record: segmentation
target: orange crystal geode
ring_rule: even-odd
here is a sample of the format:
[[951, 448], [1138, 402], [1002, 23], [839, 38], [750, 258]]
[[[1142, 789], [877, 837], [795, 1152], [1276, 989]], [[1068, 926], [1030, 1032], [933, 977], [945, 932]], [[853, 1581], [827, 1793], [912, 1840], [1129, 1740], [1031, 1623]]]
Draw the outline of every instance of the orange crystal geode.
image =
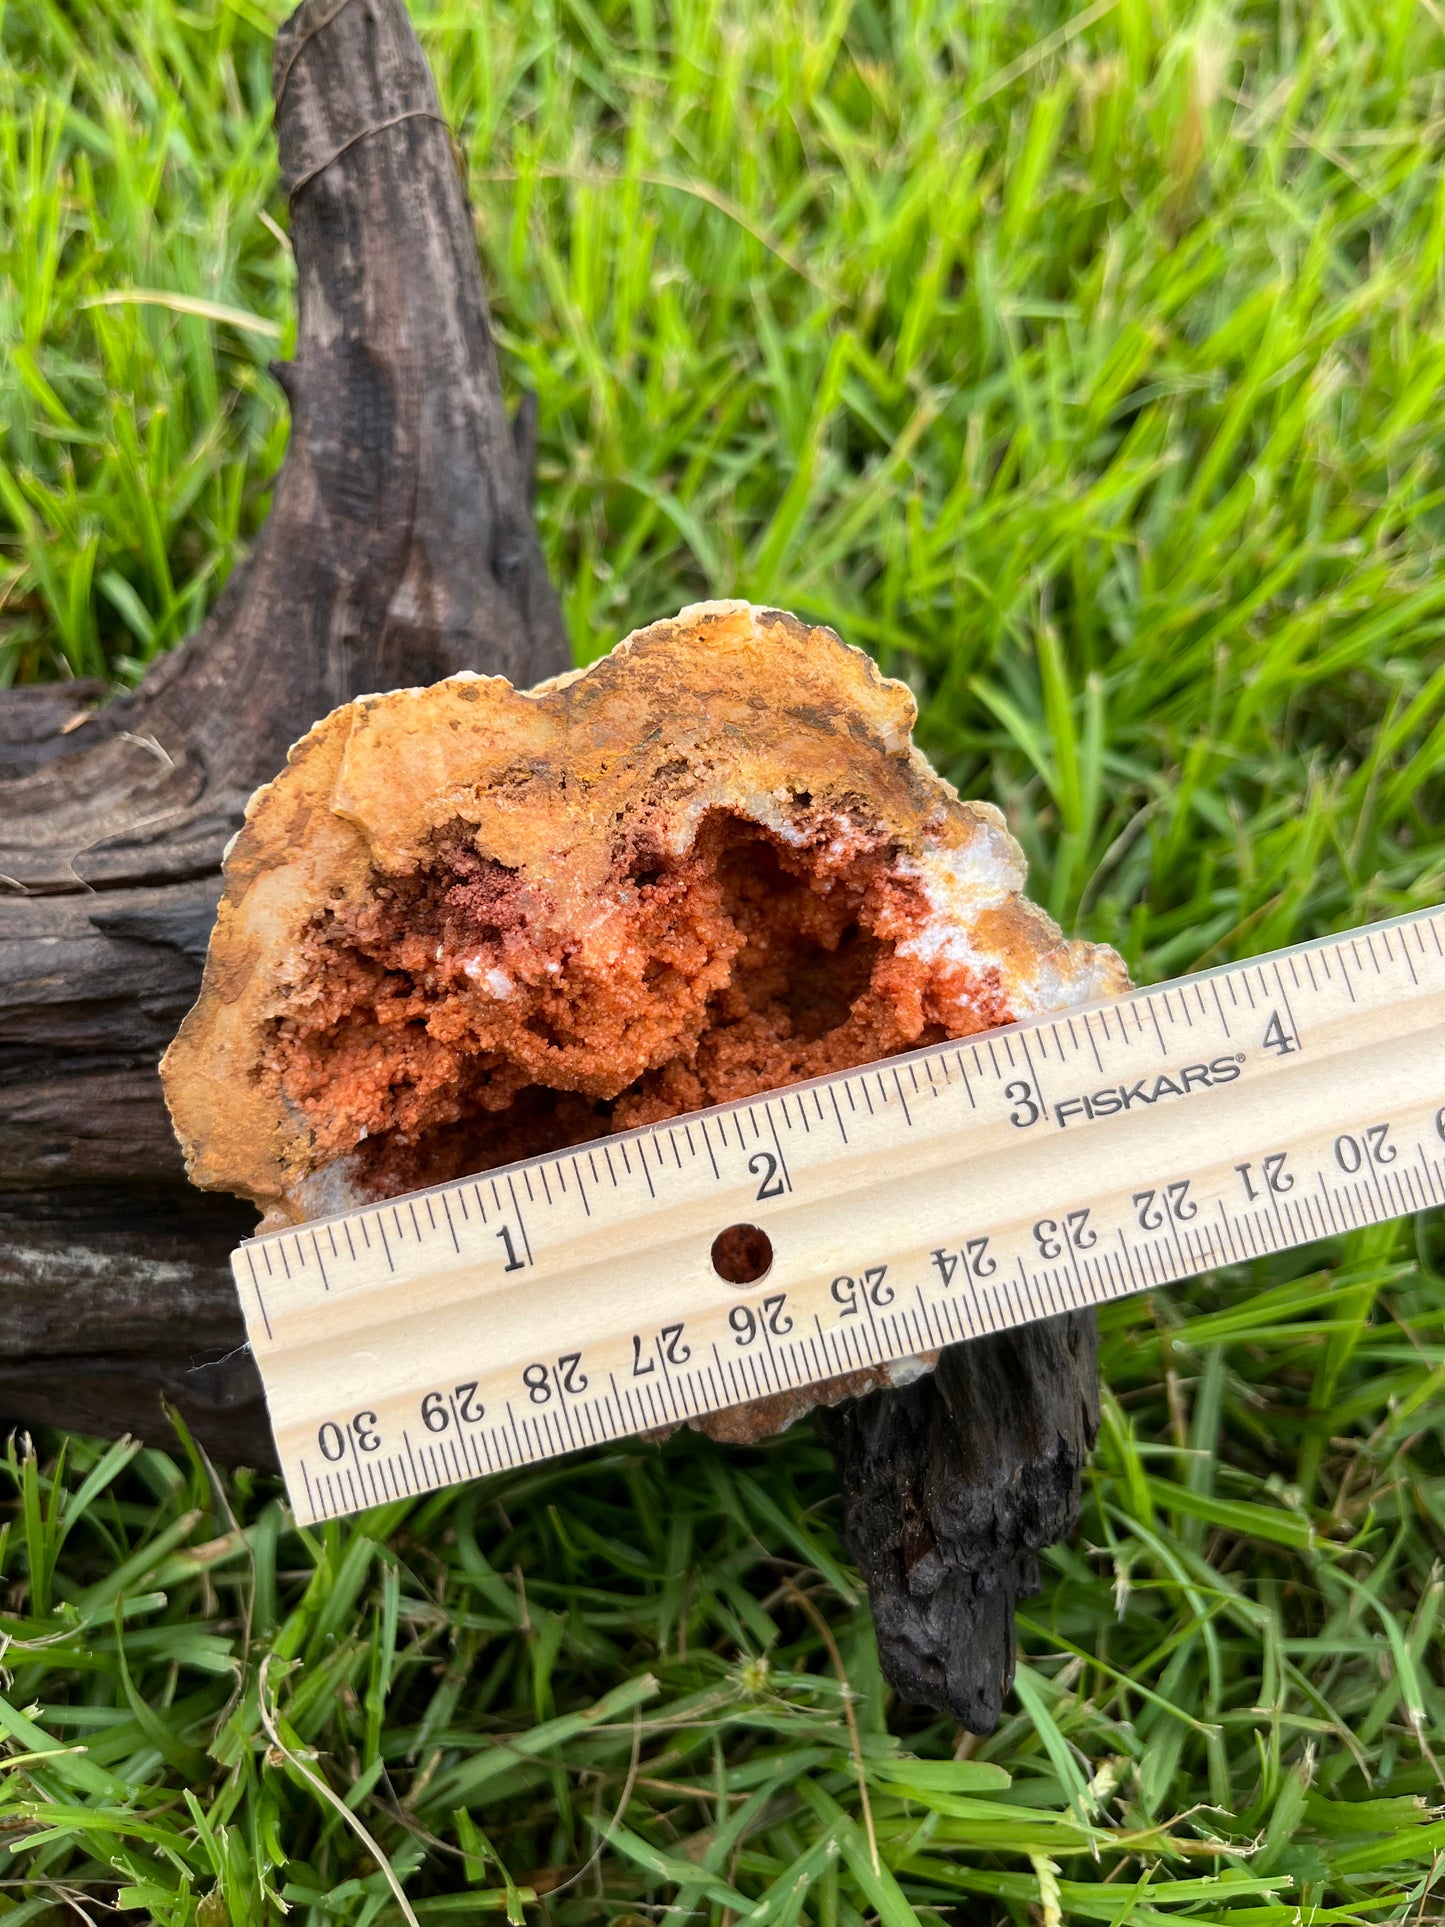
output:
[[[638, 631], [592, 667], [521, 692], [503, 679], [469, 675], [351, 702], [316, 725], [252, 802], [232, 850], [199, 998], [161, 1066], [167, 1098], [194, 1182], [252, 1198], [270, 1225], [299, 1221], [629, 1127], [1123, 990], [1128, 978], [1112, 949], [1062, 940], [1055, 924], [1020, 895], [1025, 866], [993, 805], [962, 802], [910, 743], [914, 698], [836, 636], [778, 611], [720, 601]], [[863, 1385], [817, 1389], [770, 1420]]]

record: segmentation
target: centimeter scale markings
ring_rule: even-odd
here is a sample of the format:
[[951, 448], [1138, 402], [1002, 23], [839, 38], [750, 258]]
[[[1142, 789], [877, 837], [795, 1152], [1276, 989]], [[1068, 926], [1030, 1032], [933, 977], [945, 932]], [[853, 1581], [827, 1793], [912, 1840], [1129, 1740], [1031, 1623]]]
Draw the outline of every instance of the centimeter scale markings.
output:
[[[1131, 1293], [1445, 1202], [1445, 908], [1439, 908], [605, 1139], [248, 1241], [232, 1258], [295, 1513], [310, 1522], [653, 1428]], [[729, 1283], [713, 1266], [714, 1241], [734, 1226], [733, 1243], [768, 1268], [750, 1284]]]

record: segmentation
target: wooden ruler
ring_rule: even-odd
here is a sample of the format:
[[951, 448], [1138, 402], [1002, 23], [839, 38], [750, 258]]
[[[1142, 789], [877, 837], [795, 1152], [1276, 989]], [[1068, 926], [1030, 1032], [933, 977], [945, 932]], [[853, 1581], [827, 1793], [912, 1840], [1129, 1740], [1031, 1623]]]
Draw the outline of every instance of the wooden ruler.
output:
[[671, 1121], [245, 1242], [232, 1260], [294, 1508], [309, 1522], [621, 1437], [1131, 1293], [1445, 1202], [1445, 908], [1439, 908]]

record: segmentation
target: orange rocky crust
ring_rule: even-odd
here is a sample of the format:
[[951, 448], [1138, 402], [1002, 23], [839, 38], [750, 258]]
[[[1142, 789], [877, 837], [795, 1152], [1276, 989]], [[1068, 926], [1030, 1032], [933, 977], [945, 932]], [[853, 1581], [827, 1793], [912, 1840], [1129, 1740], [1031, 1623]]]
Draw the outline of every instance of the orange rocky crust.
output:
[[[232, 848], [199, 998], [161, 1066], [166, 1095], [194, 1183], [253, 1199], [268, 1225], [295, 1222], [690, 1110], [1123, 990], [1128, 978], [1112, 949], [1069, 941], [1023, 896], [1024, 862], [993, 805], [962, 802], [910, 743], [914, 699], [860, 652], [780, 611], [725, 602], [697, 605], [631, 636], [600, 662], [527, 691], [475, 674], [352, 702], [320, 721], [292, 751], [285, 772], [255, 795]], [[814, 1403], [870, 1389], [881, 1373], [710, 1420], [719, 1437], [760, 1437]]]

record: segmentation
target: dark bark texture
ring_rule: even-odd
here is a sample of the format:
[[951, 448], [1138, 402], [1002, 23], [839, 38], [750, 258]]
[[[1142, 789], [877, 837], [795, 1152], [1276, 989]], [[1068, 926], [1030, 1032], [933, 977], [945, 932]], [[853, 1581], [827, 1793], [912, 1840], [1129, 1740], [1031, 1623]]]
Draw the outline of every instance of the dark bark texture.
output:
[[947, 1349], [931, 1376], [818, 1414], [819, 1428], [834, 1450], [844, 1493], [844, 1537], [867, 1582], [885, 1673], [906, 1699], [950, 1711], [970, 1732], [987, 1733], [996, 1724], [1015, 1669], [1015, 1603], [1038, 1590], [1038, 1551], [1071, 1532], [1078, 1518], [1081, 1467], [1098, 1428], [1096, 1319], [1083, 1311]]
[[[356, 695], [476, 668], [526, 684], [567, 666], [566, 640], [529, 511], [535, 414], [505, 418], [470, 213], [428, 70], [400, 0], [306, 0], [277, 36], [276, 125], [300, 280], [297, 360], [276, 371], [293, 409], [292, 439], [267, 526], [202, 629], [129, 695], [99, 707], [95, 684], [0, 692], [0, 1420], [167, 1438], [167, 1402], [222, 1460], [274, 1464], [274, 1447], [232, 1288], [228, 1253], [255, 1221], [248, 1206], [189, 1188], [161, 1097], [156, 1063], [194, 997], [219, 891], [221, 855], [250, 795], [315, 719]], [[844, 1487], [848, 1541], [868, 1580], [885, 1672], [908, 1698], [949, 1709], [976, 1731], [993, 1725], [1013, 1669], [1013, 1602], [1035, 1584], [1037, 1549], [1073, 1527], [1080, 1463], [1097, 1421], [1092, 1315], [1081, 1315], [947, 1352], [935, 1376], [826, 1416]]]
[[205, 626], [129, 695], [86, 713], [101, 691], [79, 684], [0, 693], [0, 1415], [15, 1421], [166, 1435], [161, 1399], [171, 1400], [219, 1456], [266, 1462], [273, 1447], [235, 1301], [227, 1253], [255, 1224], [248, 1207], [189, 1188], [159, 1089], [156, 1062], [194, 997], [219, 889], [220, 856], [252, 791], [281, 767], [288, 747], [321, 715], [358, 694], [476, 668], [525, 684], [568, 665], [563, 625], [530, 517], [531, 414], [521, 414], [515, 439], [504, 410], [470, 212], [425, 60], [399, 0], [307, 0], [277, 36], [277, 136], [300, 278], [297, 359], [276, 371], [293, 409], [293, 434], [267, 525]]

